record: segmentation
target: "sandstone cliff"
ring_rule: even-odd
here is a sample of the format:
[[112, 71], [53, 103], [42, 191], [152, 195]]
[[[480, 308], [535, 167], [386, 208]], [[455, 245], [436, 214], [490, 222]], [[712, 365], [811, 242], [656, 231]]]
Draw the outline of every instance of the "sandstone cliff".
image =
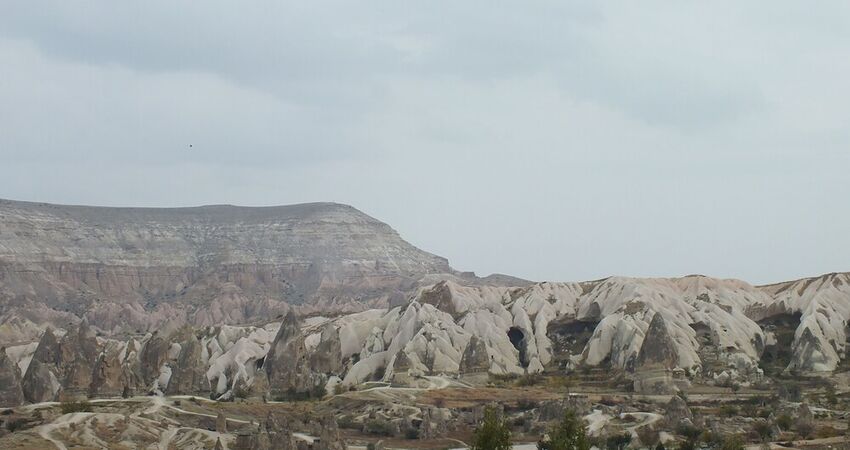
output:
[[51, 323], [56, 327], [87, 315], [93, 325], [106, 332], [151, 330], [169, 320], [181, 320], [194, 325], [214, 325], [222, 323], [243, 323], [281, 316], [294, 304], [304, 311], [353, 311], [386, 304], [391, 298], [404, 298], [423, 275], [453, 272], [446, 260], [415, 248], [403, 240], [391, 227], [349, 206], [329, 203], [266, 207], [209, 206], [190, 208], [115, 208], [53, 205], [0, 200], [0, 318], [25, 318], [37, 324]]

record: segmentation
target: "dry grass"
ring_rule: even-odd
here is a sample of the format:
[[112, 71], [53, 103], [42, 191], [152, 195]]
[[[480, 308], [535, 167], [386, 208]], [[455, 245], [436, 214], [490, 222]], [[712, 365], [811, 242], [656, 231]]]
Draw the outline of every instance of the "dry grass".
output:
[[562, 394], [545, 390], [541, 388], [514, 388], [510, 389], [494, 388], [451, 388], [426, 391], [419, 400], [434, 405], [441, 404], [445, 407], [454, 408], [470, 407], [491, 402], [514, 403], [521, 401], [539, 401], [562, 398]]

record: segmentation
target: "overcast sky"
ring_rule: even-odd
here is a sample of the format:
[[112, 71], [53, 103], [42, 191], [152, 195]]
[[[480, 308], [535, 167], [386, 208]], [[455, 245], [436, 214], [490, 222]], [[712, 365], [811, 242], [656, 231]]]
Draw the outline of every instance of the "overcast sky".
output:
[[177, 206], [222, 203], [264, 205], [332, 201], [350, 204], [394, 226], [410, 243], [448, 258], [456, 269], [505, 273], [536, 280], [585, 280], [611, 275], [674, 276], [696, 273], [766, 283], [850, 268], [850, 1], [692, 2], [502, 2], [484, 1], [390, 2], [173, 2], [38, 2], [0, 2], [0, 198], [62, 203], [137, 206]]

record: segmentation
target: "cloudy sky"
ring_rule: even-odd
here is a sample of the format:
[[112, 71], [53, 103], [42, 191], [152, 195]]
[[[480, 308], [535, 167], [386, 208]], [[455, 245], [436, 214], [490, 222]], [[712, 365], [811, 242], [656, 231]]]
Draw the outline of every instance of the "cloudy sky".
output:
[[457, 269], [506, 273], [537, 280], [583, 280], [611, 275], [670, 276], [700, 273], [763, 283], [850, 269], [850, 31], [850, 2], [760, 2], [412, 2], [392, 0], [383, 2], [172, 2], [5, 2], [0, 5], [0, 198], [63, 203], [142, 206], [176, 206], [222, 203], [264, 205], [322, 201], [346, 202], [392, 225], [413, 244], [447, 257]]

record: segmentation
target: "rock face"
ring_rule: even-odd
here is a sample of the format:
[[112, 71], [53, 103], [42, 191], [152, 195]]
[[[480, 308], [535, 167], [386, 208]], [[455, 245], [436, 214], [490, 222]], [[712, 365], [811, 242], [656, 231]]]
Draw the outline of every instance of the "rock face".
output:
[[25, 399], [29, 402], [36, 403], [54, 400], [61, 389], [61, 384], [55, 373], [57, 369], [57, 363], [59, 359], [59, 345], [53, 332], [49, 329], [44, 333], [32, 358], [27, 370], [22, 380], [22, 389]]
[[[100, 330], [150, 331], [168, 320], [179, 319], [195, 325], [240, 323], [284, 314], [290, 305], [299, 305], [306, 310], [357, 310], [369, 305], [386, 304], [389, 298], [411, 290], [422, 275], [453, 272], [446, 260], [417, 249], [400, 238], [392, 228], [347, 205], [324, 203], [254, 208], [227, 206], [208, 206], [192, 208], [111, 208], [55, 205], [0, 200], [0, 315], [4, 310], [70, 312], [79, 317], [87, 316]], [[44, 313], [28, 315], [36, 320], [46, 319]]]
[[763, 289], [773, 296], [774, 300], [766, 310], [761, 312], [765, 316], [782, 313], [801, 313], [801, 318], [792, 345], [792, 359], [788, 367], [788, 371], [805, 372], [827, 372], [835, 370], [842, 358], [846, 357], [847, 349], [847, 324], [850, 319], [850, 273], [833, 273], [818, 277], [767, 286]]
[[268, 378], [269, 390], [273, 398], [308, 393], [315, 385], [314, 378], [310, 370], [304, 335], [301, 330], [299, 322], [294, 313], [289, 312], [284, 319], [265, 359], [264, 368]]
[[662, 313], [656, 313], [652, 320], [642, 343], [636, 364], [636, 370], [659, 368], [671, 370], [676, 367], [678, 361], [678, 357], [675, 345], [672, 340]]
[[[67, 395], [114, 396], [153, 392], [169, 394], [211, 394], [218, 398], [301, 395], [328, 381], [345, 387], [369, 380], [418, 383], [427, 375], [485, 372], [502, 375], [596, 367], [633, 374], [638, 392], [672, 393], [686, 375], [717, 383], [758, 381], [765, 348], [776, 348], [781, 337], [792, 352], [770, 362], [791, 372], [826, 372], [835, 370], [846, 356], [850, 318], [850, 274], [836, 274], [760, 287], [741, 281], [696, 276], [645, 279], [617, 277], [582, 283], [532, 283], [503, 276], [479, 278], [453, 272], [444, 259], [425, 253], [404, 242], [391, 228], [352, 208], [331, 203], [262, 208], [219, 206], [177, 209], [90, 208], [0, 201], [0, 345], [38, 343], [28, 366], [20, 353], [11, 359], [22, 367], [21, 391], [26, 401], [41, 402]], [[14, 380], [14, 371], [0, 366], [0, 379]], [[3, 393], [14, 400], [15, 389]], [[777, 319], [793, 317], [790, 325]]]
[[345, 450], [346, 447], [339, 435], [338, 426], [336, 421], [332, 415], [327, 415], [322, 418], [320, 424], [321, 431], [319, 441], [314, 446], [314, 450]]
[[686, 421], [690, 421], [693, 419], [693, 415], [690, 409], [684, 399], [678, 395], [673, 395], [671, 399], [665, 406], [665, 419], [668, 425], [673, 428]]
[[662, 313], [658, 312], [654, 315], [643, 341], [636, 362], [634, 388], [635, 392], [647, 394], [664, 394], [676, 392], [676, 387], [673, 378], [672, 371], [678, 363], [676, 348], [670, 335]]
[[77, 397], [86, 397], [90, 388], [95, 365], [100, 353], [100, 349], [94, 332], [85, 318], [75, 330], [67, 333], [60, 342], [60, 359], [58, 365], [59, 373], [64, 375], [62, 382], [64, 394]]
[[18, 406], [24, 402], [23, 393], [21, 387], [21, 376], [18, 366], [8, 357], [4, 348], [0, 348], [0, 407], [7, 407]]
[[52, 331], [48, 329], [43, 335], [22, 380], [22, 387], [25, 398], [31, 402], [55, 401], [59, 393], [73, 397], [86, 397], [91, 389], [94, 371], [101, 351], [94, 333], [84, 319], [78, 326], [67, 333], [58, 342]]
[[490, 365], [490, 359], [487, 353], [487, 348], [483, 341], [474, 336], [470, 339], [469, 343], [464, 351], [460, 364], [459, 370], [463, 373], [478, 372], [485, 372], [489, 371]]
[[338, 331], [333, 325], [329, 323], [321, 331], [319, 344], [310, 356], [310, 369], [316, 372], [328, 374], [339, 374], [342, 369], [342, 365], [341, 344]]
[[176, 361], [171, 366], [172, 373], [166, 390], [166, 394], [171, 395], [205, 393], [210, 391], [209, 381], [206, 377], [206, 367], [202, 359], [202, 354], [203, 350], [200, 341], [193, 333], [189, 333], [187, 337], [180, 343], [180, 351]]

